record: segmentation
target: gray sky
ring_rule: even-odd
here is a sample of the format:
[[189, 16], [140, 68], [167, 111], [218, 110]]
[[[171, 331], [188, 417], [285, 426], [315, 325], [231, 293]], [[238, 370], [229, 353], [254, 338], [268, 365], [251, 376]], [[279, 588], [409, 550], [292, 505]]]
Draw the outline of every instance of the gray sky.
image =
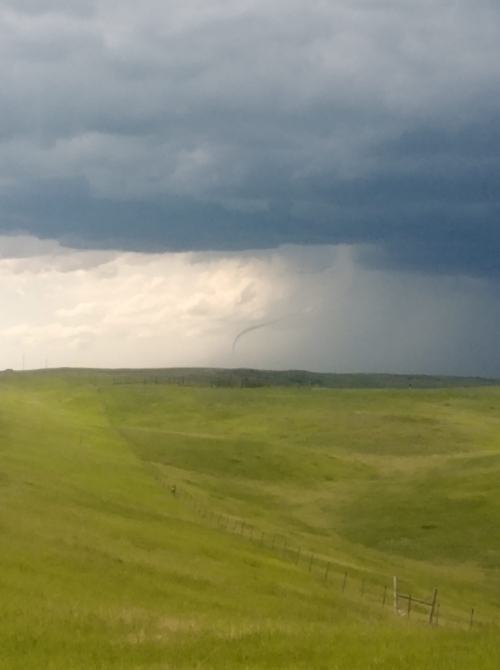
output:
[[[499, 375], [500, 175], [500, 4], [489, 0], [442, 2], [317, 0], [142, 0], [0, 0], [0, 270], [3, 298], [0, 335], [6, 366], [18, 367], [23, 352], [36, 368], [49, 358], [54, 364], [145, 365], [205, 364]], [[277, 319], [276, 323], [243, 336], [232, 354], [230, 345], [239, 331]]]

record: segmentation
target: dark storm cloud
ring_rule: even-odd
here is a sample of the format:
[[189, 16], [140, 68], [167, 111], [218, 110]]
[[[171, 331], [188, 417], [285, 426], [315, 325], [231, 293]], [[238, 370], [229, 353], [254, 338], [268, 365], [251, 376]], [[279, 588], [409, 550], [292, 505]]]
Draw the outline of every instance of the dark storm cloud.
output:
[[44, 1], [18, 0], [1, 4], [0, 21], [2, 104], [0, 111], [0, 233], [25, 232], [78, 246], [144, 250], [238, 250], [296, 244], [370, 243], [380, 249], [365, 262], [432, 272], [497, 276], [500, 272], [499, 184], [500, 180], [500, 8], [493, 2], [420, 3], [316, 2], [189, 0], [182, 2]]

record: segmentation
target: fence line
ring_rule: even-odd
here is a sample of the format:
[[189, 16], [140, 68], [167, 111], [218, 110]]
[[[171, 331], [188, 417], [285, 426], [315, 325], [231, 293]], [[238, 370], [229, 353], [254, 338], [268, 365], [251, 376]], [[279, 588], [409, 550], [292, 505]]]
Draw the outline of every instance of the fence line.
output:
[[[303, 547], [294, 545], [285, 537], [276, 532], [272, 533], [258, 530], [255, 526], [238, 517], [220, 512], [209, 511], [207, 506], [187, 491], [180, 490], [176, 484], [172, 484], [154, 468], [147, 467], [151, 474], [176, 497], [186, 500], [201, 517], [217, 528], [237, 537], [248, 540], [261, 549], [268, 550], [285, 560], [291, 560], [296, 566], [306, 568], [309, 574], [317, 574], [320, 567], [324, 584], [334, 585], [334, 575], [340, 578], [339, 587], [341, 594], [355, 593], [355, 584], [361, 580], [358, 593], [361, 598], [368, 596], [379, 601], [384, 609], [387, 601], [388, 589], [387, 583], [374, 583], [363, 577], [357, 577], [345, 569], [340, 573], [332, 572], [331, 567], [345, 568], [343, 564], [331, 558], [320, 557], [311, 551], [305, 551]], [[487, 623], [478, 620], [475, 607], [468, 611], [464, 618], [456, 615], [463, 610], [450, 606], [448, 618], [443, 619], [441, 604], [437, 601], [438, 589], [434, 588], [432, 598], [428, 600], [417, 597], [410, 593], [400, 593], [398, 577], [393, 577], [393, 612], [410, 620], [412, 613], [415, 620], [417, 615], [433, 627], [448, 625], [453, 626], [457, 625], [470, 631]], [[406, 601], [404, 610], [399, 605], [401, 600]], [[374, 594], [375, 587], [380, 591]], [[358, 573], [363, 571], [359, 568]]]

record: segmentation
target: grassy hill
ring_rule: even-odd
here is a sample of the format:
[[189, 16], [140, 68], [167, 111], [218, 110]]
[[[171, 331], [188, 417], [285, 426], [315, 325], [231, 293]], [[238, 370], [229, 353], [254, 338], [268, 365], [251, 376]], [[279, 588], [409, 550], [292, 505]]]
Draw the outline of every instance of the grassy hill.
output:
[[[401, 389], [420, 388], [424, 389], [439, 388], [464, 388], [500, 385], [500, 380], [494, 378], [399, 374], [352, 374], [322, 373], [299, 370], [277, 371], [241, 368], [235, 369], [209, 368], [124, 369], [90, 369], [86, 370], [65, 368], [60, 370], [49, 369], [33, 371], [29, 374], [46, 377], [63, 374], [66, 379], [74, 379], [80, 383], [86, 378], [91, 384], [97, 382], [101, 385], [114, 384], [168, 384], [190, 386], [228, 387], [233, 388], [292, 387], [349, 388], [353, 389], [374, 388], [396, 388]], [[8, 377], [16, 373], [11, 370], [5, 370], [0, 376]]]
[[[0, 668], [96, 669], [273, 668], [497, 668], [500, 573], [499, 491], [500, 461], [500, 387], [492, 385], [439, 388], [323, 388], [318, 383], [305, 387], [162, 383], [162, 372], [63, 371], [43, 373], [5, 373], [0, 376]], [[401, 617], [392, 612], [392, 576], [398, 575], [401, 592], [426, 600], [437, 586], [441, 617], [436, 628], [425, 625], [428, 609], [415, 603], [408, 620], [405, 601], [400, 601]], [[474, 625], [470, 632], [470, 609], [474, 608]]]

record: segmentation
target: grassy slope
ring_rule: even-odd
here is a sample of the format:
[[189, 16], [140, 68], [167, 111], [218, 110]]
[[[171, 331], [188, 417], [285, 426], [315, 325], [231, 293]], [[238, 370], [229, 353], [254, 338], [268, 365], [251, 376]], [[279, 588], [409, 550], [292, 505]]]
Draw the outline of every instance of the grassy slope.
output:
[[[497, 613], [499, 539], [493, 531], [498, 499], [494, 484], [498, 467], [500, 394], [498, 388], [445, 391], [324, 391], [289, 389], [204, 389], [155, 386], [97, 386], [97, 377], [81, 377], [13, 375], [0, 382], [0, 603], [0, 664], [6, 668], [418, 668], [433, 665], [449, 668], [498, 668], [495, 632], [484, 628], [468, 636], [453, 628], [433, 630], [395, 618], [373, 601], [325, 583], [277, 554], [208, 526], [182, 496], [188, 492], [214, 509], [239, 517], [339, 561], [333, 570], [348, 569], [381, 585], [394, 571], [406, 577], [408, 588], [439, 586], [450, 612], [466, 599], [489, 619]], [[174, 497], [149, 474], [152, 467], [177, 483], [179, 496]]]

